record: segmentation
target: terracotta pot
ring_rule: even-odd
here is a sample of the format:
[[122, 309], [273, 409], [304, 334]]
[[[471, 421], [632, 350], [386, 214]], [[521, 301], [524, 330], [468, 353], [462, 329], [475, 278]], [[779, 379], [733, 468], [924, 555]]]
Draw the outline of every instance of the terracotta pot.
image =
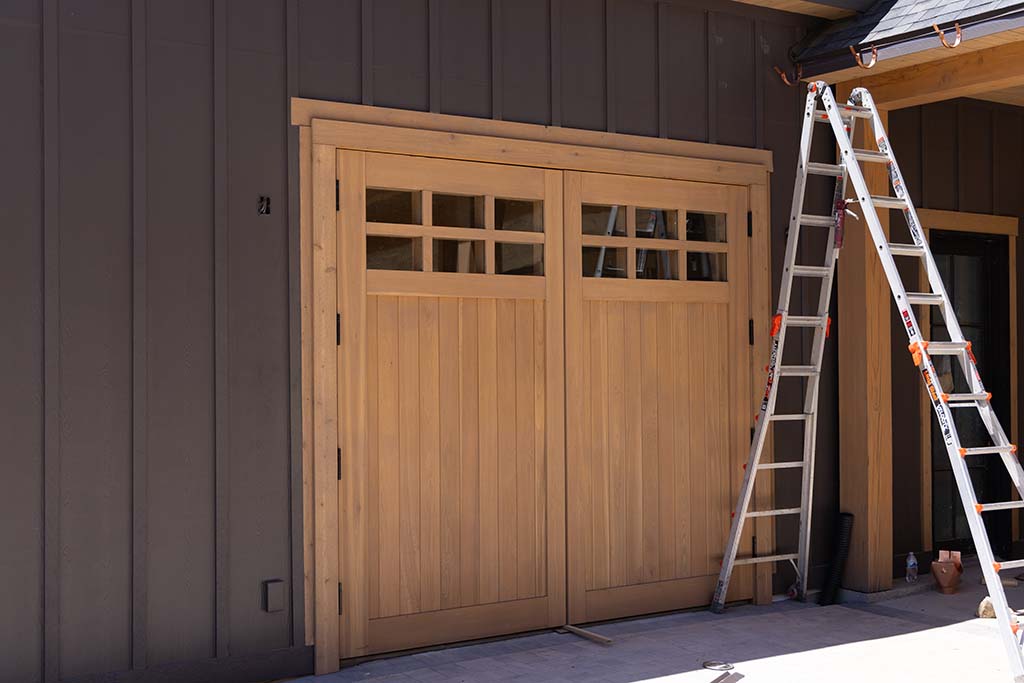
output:
[[931, 572], [940, 591], [945, 594], [951, 594], [956, 593], [961, 580], [962, 568], [959, 564], [951, 560], [937, 560], [932, 562], [931, 567]]

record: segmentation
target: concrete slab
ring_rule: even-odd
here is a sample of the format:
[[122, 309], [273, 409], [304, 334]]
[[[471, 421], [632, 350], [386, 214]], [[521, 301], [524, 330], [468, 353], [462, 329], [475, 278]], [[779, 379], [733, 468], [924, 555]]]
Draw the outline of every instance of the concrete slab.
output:
[[[587, 626], [591, 630], [614, 639], [613, 646], [600, 645], [566, 633], [545, 632], [508, 639], [404, 655], [360, 663], [331, 675], [297, 679], [297, 683], [341, 683], [397, 681], [497, 681], [629, 683], [643, 681], [709, 683], [721, 674], [701, 667], [709, 659], [729, 661], [751, 683], [828, 683], [877, 681], [947, 683], [1009, 683], [1009, 670], [995, 630], [996, 621], [974, 618], [975, 609], [987, 590], [978, 583], [979, 569], [968, 567], [959, 593], [948, 597], [935, 591], [897, 591], [896, 596], [880, 602], [868, 601], [823, 607], [786, 601], [763, 607], [744, 605], [731, 608], [723, 615], [694, 611]], [[1023, 586], [1006, 590], [1011, 604], [1024, 608]]]

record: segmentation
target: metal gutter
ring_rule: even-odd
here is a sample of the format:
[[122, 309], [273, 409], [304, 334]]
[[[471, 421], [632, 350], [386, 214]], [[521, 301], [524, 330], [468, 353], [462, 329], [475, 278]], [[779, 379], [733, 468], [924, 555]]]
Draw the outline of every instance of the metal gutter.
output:
[[[939, 38], [932, 28], [928, 27], [909, 33], [902, 34], [874, 43], [859, 43], [853, 46], [868, 50], [873, 45], [877, 48], [879, 61], [911, 54], [940, 46]], [[1002, 10], [985, 15], [977, 15], [960, 22], [963, 38], [966, 41], [1007, 31], [1024, 28], [1024, 7], [1019, 7], [1009, 10]], [[816, 56], [806, 61], [794, 60], [802, 66], [804, 78], [855, 67], [857, 63], [847, 47]], [[952, 26], [942, 26], [948, 30]]]

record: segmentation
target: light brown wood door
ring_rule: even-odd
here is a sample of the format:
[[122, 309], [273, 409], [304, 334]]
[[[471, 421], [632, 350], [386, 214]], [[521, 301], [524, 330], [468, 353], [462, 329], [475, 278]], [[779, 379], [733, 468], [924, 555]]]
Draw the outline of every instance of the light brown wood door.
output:
[[341, 488], [341, 573], [344, 591], [340, 654], [349, 657], [565, 624], [563, 287], [562, 172], [396, 155], [340, 151], [339, 296], [343, 334], [339, 382], [343, 451], [341, 473], [365, 484]]
[[[586, 173], [565, 173], [568, 565], [569, 622], [576, 623], [709, 604], [729, 529], [730, 514], [749, 445], [750, 391], [747, 189], [742, 187]], [[733, 596], [739, 598], [753, 589], [749, 567], [734, 575]]]

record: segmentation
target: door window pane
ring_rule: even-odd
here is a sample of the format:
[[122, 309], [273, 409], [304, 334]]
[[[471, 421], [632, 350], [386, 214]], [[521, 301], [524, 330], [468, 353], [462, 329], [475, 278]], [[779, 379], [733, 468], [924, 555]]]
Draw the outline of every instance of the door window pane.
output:
[[726, 254], [716, 253], [688, 252], [686, 256], [686, 279], [690, 281], [727, 281], [726, 260]]
[[726, 215], [719, 213], [708, 213], [692, 211], [686, 211], [686, 239], [695, 241], [716, 242], [726, 242]]
[[543, 260], [543, 245], [535, 244], [495, 243], [495, 274], [518, 275], [544, 275]]
[[643, 279], [678, 280], [678, 252], [666, 250], [637, 249], [636, 256], [636, 278]]
[[420, 199], [420, 193], [411, 191], [388, 189], [366, 188], [366, 222], [373, 222], [407, 224], [421, 224]]
[[626, 262], [627, 250], [623, 248], [582, 247], [582, 268], [584, 277], [624, 278], [628, 276], [625, 266]]
[[611, 206], [582, 204], [582, 233], [586, 235], [607, 235], [626, 236], [626, 206]]
[[433, 272], [476, 273], [484, 273], [484, 242], [469, 240], [446, 240], [434, 239], [433, 244]]
[[479, 228], [484, 228], [484, 197], [433, 193], [432, 198], [432, 221], [434, 225], [450, 227]]
[[415, 238], [368, 235], [366, 239], [366, 252], [367, 268], [373, 270], [394, 270], [417, 271], [422, 269], [421, 248], [421, 239]]
[[636, 236], [641, 238], [674, 239], [678, 238], [678, 212], [673, 210], [645, 208], [636, 208]]
[[495, 197], [495, 230], [509, 230], [533, 232], [544, 232], [543, 211], [543, 201], [508, 199]]

